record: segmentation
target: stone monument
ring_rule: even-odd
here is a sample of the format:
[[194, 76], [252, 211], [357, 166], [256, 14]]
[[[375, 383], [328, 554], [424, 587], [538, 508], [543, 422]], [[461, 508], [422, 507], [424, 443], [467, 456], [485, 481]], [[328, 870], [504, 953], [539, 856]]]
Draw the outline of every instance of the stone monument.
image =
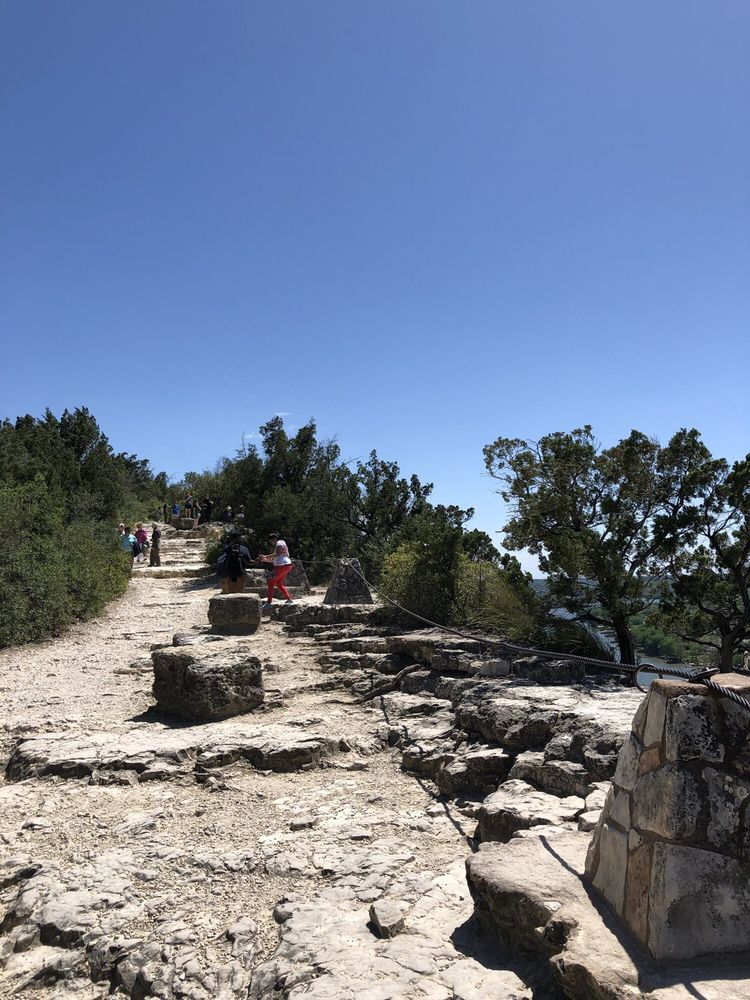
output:
[[[750, 949], [750, 711], [693, 682], [655, 680], [634, 718], [631, 735], [621, 749], [612, 787], [592, 839], [586, 862], [586, 878], [656, 960], [681, 960], [714, 953], [738, 952]], [[717, 681], [750, 699], [750, 678], [735, 674], [721, 674]]]
[[323, 602], [325, 604], [372, 604], [373, 600], [368, 586], [363, 577], [361, 566], [357, 559], [344, 559], [337, 562]]

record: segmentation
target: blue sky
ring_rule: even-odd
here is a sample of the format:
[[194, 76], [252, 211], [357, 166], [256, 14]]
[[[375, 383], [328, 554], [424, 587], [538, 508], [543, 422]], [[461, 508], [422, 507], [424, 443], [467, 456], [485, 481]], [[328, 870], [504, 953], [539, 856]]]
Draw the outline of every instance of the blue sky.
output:
[[0, 200], [1, 415], [88, 405], [118, 449], [141, 453], [173, 475], [211, 465], [277, 411], [294, 427], [315, 416], [322, 436], [337, 436], [346, 458], [364, 457], [372, 448], [435, 484], [436, 499], [477, 508], [476, 524], [492, 532], [502, 524], [502, 509], [482, 468], [482, 446], [500, 435], [532, 437], [590, 422], [606, 445], [635, 427], [664, 439], [682, 425], [698, 426], [711, 448], [733, 459], [750, 450], [748, 403], [750, 380], [750, 6], [743, 0], [641, 2], [458, 0], [147, 2], [5, 0], [0, 9]]

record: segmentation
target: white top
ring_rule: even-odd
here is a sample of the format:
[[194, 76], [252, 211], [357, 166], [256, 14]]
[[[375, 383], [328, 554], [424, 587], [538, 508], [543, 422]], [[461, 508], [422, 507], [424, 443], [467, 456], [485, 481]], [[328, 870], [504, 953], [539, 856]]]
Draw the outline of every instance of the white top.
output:
[[286, 542], [280, 539], [276, 542], [273, 564], [276, 566], [290, 565], [292, 563]]

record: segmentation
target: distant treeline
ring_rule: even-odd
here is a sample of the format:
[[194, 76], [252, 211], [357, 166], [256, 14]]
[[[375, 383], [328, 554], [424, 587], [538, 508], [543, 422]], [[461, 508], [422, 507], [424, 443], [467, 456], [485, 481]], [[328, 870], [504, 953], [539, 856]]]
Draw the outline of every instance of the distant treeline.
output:
[[115, 527], [118, 521], [154, 509], [168, 488], [164, 474], [153, 475], [147, 462], [132, 455], [115, 453], [92, 415], [83, 407], [56, 417], [48, 410], [41, 419], [28, 416], [0, 423], [0, 646], [36, 640], [59, 633], [66, 625], [99, 612], [108, 600], [124, 592], [129, 577], [130, 559], [120, 549]]

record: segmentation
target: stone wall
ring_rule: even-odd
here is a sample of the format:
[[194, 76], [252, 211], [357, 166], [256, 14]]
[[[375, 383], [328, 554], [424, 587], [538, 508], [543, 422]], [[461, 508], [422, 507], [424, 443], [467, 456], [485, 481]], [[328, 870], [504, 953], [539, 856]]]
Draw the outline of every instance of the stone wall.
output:
[[[683, 959], [711, 953], [750, 950], [750, 712], [698, 685], [672, 681], [655, 681], [634, 719], [631, 734], [620, 752], [611, 790], [594, 834], [586, 862], [586, 877], [656, 959]], [[721, 683], [750, 696], [750, 678], [732, 674], [721, 676]]]

